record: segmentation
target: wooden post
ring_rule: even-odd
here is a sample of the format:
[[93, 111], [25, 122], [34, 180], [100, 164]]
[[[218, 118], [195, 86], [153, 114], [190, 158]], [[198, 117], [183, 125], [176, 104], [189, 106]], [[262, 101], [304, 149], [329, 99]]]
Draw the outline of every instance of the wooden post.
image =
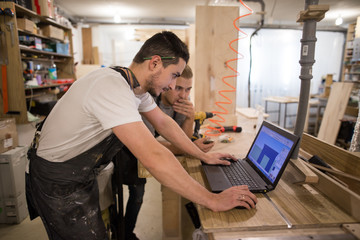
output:
[[[230, 49], [229, 43], [238, 38], [238, 32], [232, 22], [239, 17], [239, 7], [209, 6], [197, 6], [196, 11], [196, 56], [195, 73], [196, 77], [195, 82], [195, 104], [196, 111], [209, 111], [207, 112], [218, 111], [223, 112], [224, 110], [215, 105], [216, 102], [228, 102], [220, 105], [227, 110], [228, 114], [222, 115], [226, 120], [226, 125], [230, 125], [234, 124], [230, 116], [234, 116], [236, 108], [236, 77], [226, 77], [237, 75], [235, 72], [225, 65], [227, 61], [238, 57], [237, 53]], [[223, 93], [228, 99], [225, 98], [219, 94], [219, 90], [234, 90], [230, 92]], [[233, 61], [228, 64], [237, 71], [237, 61]], [[238, 45], [236, 40], [230, 45], [237, 51]], [[231, 85], [235, 88], [233, 89], [227, 85], [221, 80], [225, 79]]]
[[92, 32], [91, 28], [82, 28], [82, 36], [83, 54], [83, 59], [82, 63], [85, 64], [93, 64], [92, 55]]

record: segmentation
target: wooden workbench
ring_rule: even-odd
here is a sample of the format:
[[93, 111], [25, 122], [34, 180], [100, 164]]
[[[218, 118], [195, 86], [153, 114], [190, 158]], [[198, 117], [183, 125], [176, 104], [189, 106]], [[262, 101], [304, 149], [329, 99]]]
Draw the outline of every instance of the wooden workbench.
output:
[[[292, 238], [299, 238], [305, 234], [319, 237], [319, 239], [328, 239], [336, 236], [341, 237], [335, 239], [356, 239], [345, 230], [350, 228], [353, 233], [357, 231], [359, 239], [360, 221], [359, 212], [360, 200], [359, 196], [344, 188], [343, 202], [346, 206], [342, 206], [333, 201], [333, 198], [323, 194], [321, 190], [317, 189], [317, 185], [322, 186], [327, 181], [334, 185], [334, 191], [339, 191], [342, 187], [317, 170], [313, 168], [314, 173], [319, 175], [319, 183], [313, 184], [299, 184], [296, 176], [299, 170], [289, 163], [278, 185], [275, 190], [268, 193], [272, 203], [262, 194], [256, 194], [259, 201], [255, 209], [250, 210], [240, 209], [235, 209], [225, 212], [214, 212], [199, 205], [196, 206], [200, 217], [203, 232], [207, 234], [210, 239], [224, 240], [237, 239], [240, 237], [276, 237], [292, 236]], [[255, 135], [254, 121], [249, 121], [245, 119], [239, 119], [238, 125], [243, 127], [242, 133], [227, 133], [235, 140], [230, 143], [223, 143], [217, 142], [212, 151], [222, 151], [229, 152], [240, 158], [245, 157], [246, 153], [250, 146]], [[191, 158], [186, 158], [186, 167], [190, 175], [204, 186], [207, 187], [207, 183], [199, 160]]]
[[[276, 123], [279, 125], [281, 125], [281, 105], [284, 105], [284, 110], [283, 117], [284, 115], [283, 123], [283, 127], [286, 128], [287, 128], [286, 123], [288, 117], [296, 117], [296, 114], [288, 114], [287, 109], [288, 111], [288, 104], [298, 104], [299, 100], [298, 97], [284, 96], [269, 96], [271, 97], [264, 98], [265, 104], [265, 113], [276, 113], [278, 114]], [[278, 104], [278, 106], [277, 110], [275, 110], [269, 111], [268, 108], [269, 103], [273, 103]]]

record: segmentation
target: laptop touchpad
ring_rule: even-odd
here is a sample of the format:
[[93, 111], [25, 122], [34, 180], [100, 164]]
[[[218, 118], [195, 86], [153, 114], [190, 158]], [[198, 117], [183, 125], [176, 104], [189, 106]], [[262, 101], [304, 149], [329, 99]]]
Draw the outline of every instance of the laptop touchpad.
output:
[[220, 192], [224, 190], [222, 189], [230, 188], [232, 186], [230, 182], [225, 176], [223, 171], [221, 168], [221, 167], [214, 165], [207, 165], [204, 169], [204, 170], [208, 176], [211, 176], [211, 178], [208, 178], [209, 183], [213, 192]]

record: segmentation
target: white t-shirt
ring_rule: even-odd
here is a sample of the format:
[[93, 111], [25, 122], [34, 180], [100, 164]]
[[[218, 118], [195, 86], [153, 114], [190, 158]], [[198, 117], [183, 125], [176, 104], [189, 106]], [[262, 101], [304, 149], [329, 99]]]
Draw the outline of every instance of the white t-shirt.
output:
[[70, 159], [91, 148], [100, 142], [112, 133], [111, 128], [116, 126], [134, 122], [142, 121], [141, 116], [138, 112], [146, 112], [152, 110], [157, 106], [150, 94], [135, 95], [126, 81], [121, 74], [109, 68], [103, 68], [94, 71], [74, 82], [68, 91], [56, 104], [44, 123], [41, 134], [37, 155], [51, 162], [63, 162]]

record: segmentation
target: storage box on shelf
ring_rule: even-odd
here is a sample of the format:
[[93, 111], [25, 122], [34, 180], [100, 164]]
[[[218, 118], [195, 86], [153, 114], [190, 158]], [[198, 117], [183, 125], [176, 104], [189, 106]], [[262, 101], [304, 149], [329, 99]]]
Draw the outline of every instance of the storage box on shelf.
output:
[[64, 30], [60, 28], [50, 25], [45, 25], [40, 27], [41, 29], [42, 34], [46, 37], [57, 39], [63, 41], [64, 39]]
[[17, 19], [17, 23], [18, 29], [19, 29], [33, 33], [34, 31], [34, 29], [36, 25], [34, 22], [26, 18], [17, 18], [16, 21]]
[[[16, 16], [2, 16], [1, 29], [8, 29], [5, 31], [6, 45], [0, 51], [5, 53], [6, 61], [6, 67], [1, 69], [0, 72], [4, 77], [3, 71], [6, 70], [6, 79], [1, 80], [7, 82], [8, 112], [5, 112], [5, 106], [2, 100], [0, 103], [0, 117], [14, 117], [17, 123], [28, 123], [27, 113], [29, 104], [34, 96], [46, 94], [50, 91], [59, 98], [63, 95], [62, 91], [67, 90], [68, 88], [75, 79], [72, 38], [71, 28], [65, 27], [46, 17], [38, 15], [37, 13], [12, 2], [0, 2], [0, 8], [9, 8], [13, 10]], [[53, 83], [53, 79], [50, 80], [48, 69], [53, 67], [51, 66], [56, 65], [58, 83]], [[29, 21], [37, 24], [33, 26], [31, 31]], [[61, 82], [62, 79], [71, 80], [64, 83]], [[5, 58], [1, 57], [0, 61]]]
[[38, 15], [53, 18], [54, 16], [54, 8], [53, 1], [51, 0], [32, 0], [32, 10], [38, 14]]

